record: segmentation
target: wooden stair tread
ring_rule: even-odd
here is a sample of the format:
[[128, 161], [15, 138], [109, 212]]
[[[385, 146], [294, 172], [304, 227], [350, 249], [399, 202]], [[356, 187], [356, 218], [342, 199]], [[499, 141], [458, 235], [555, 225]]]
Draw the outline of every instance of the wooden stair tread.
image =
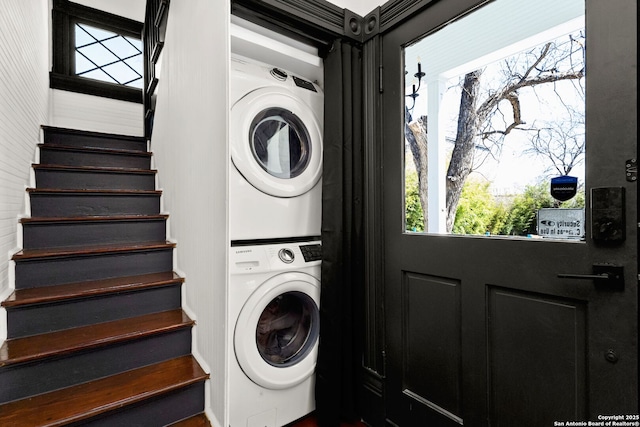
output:
[[92, 166], [72, 166], [53, 164], [33, 164], [32, 167], [38, 170], [50, 170], [69, 171], [92, 172], [126, 173], [141, 174], [156, 174], [158, 170], [150, 169], [127, 168]]
[[53, 134], [66, 134], [78, 136], [97, 137], [109, 139], [117, 139], [135, 141], [144, 141], [147, 139], [143, 136], [136, 136], [125, 134], [108, 133], [95, 131], [83, 130], [71, 128], [67, 128], [45, 125], [39, 126], [45, 131], [49, 132]]
[[199, 414], [195, 415], [186, 419], [179, 421], [170, 425], [169, 427], [211, 427], [211, 423], [207, 417], [203, 412]]
[[141, 275], [120, 277], [59, 285], [20, 289], [15, 290], [1, 305], [8, 308], [74, 299], [120, 292], [124, 292], [179, 283], [183, 283], [185, 279], [173, 272], [167, 272], [153, 273]]
[[22, 427], [37, 426], [60, 426], [74, 422], [79, 422], [104, 413], [191, 385], [209, 378], [192, 356], [184, 356], [86, 383], [0, 405], [0, 425], [18, 425]]
[[153, 153], [146, 151], [123, 149], [96, 147], [74, 146], [69, 146], [57, 144], [45, 143], [47, 144], [38, 144], [39, 149], [44, 149], [64, 151], [82, 152], [121, 155], [125, 155], [143, 157], [151, 157]]
[[20, 222], [24, 224], [29, 223], [62, 223], [85, 222], [98, 222], [121, 221], [135, 221], [158, 220], [165, 220], [170, 216], [165, 214], [159, 214], [157, 215], [123, 215], [101, 216], [91, 216], [69, 217], [35, 217], [21, 218]]
[[96, 194], [107, 195], [111, 194], [120, 195], [159, 195], [163, 192], [159, 190], [134, 190], [112, 189], [59, 189], [31, 188], [27, 188], [27, 192], [34, 194], [70, 194], [81, 195]]
[[133, 339], [141, 338], [155, 334], [192, 326], [194, 322], [180, 309], [167, 311], [80, 327], [37, 335], [6, 340], [0, 348], [0, 367], [39, 360], [46, 357], [57, 356]]
[[63, 257], [93, 255], [138, 251], [174, 248], [177, 244], [167, 241], [150, 242], [131, 244], [111, 244], [87, 246], [35, 249], [22, 250], [12, 256], [12, 260], [22, 260]]

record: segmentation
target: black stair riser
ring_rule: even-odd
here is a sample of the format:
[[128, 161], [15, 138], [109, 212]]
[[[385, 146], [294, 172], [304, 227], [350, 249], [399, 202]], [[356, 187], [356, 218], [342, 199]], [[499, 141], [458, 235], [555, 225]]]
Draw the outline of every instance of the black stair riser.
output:
[[66, 217], [89, 216], [134, 215], [155, 215], [160, 213], [160, 194], [112, 194], [52, 193], [30, 193], [31, 217]]
[[144, 251], [138, 251], [69, 257], [20, 260], [15, 261], [15, 288], [20, 289], [47, 286], [86, 281], [170, 271], [172, 270], [172, 248]]
[[0, 368], [0, 403], [11, 401], [104, 377], [181, 356], [191, 354], [191, 328], [186, 327], [176, 331], [143, 338], [75, 353], [65, 356], [46, 359], [34, 362]]
[[41, 304], [30, 306], [7, 308], [8, 325], [7, 330], [8, 338], [17, 338], [111, 321], [181, 308], [181, 287], [179, 283], [175, 285], [145, 289], [133, 292], [120, 293], [88, 298], [76, 299], [50, 304]]
[[45, 144], [50, 144], [80, 147], [118, 149], [133, 150], [143, 152], [147, 152], [147, 145], [144, 138], [120, 137], [116, 135], [110, 136], [99, 136], [85, 133], [75, 132], [68, 132], [52, 130], [45, 130], [44, 135], [44, 140]]
[[[104, 427], [123, 426], [152, 427], [165, 426], [200, 413], [204, 411], [204, 398], [205, 394], [204, 387], [205, 382], [201, 381], [183, 388], [134, 405], [127, 406], [117, 411], [112, 411], [102, 416], [69, 425], [75, 427]], [[161, 425], [158, 420], [162, 420]]]
[[35, 169], [35, 175], [37, 188], [51, 189], [71, 189], [88, 190], [97, 189], [106, 190], [110, 189], [131, 190], [155, 190], [155, 175], [152, 173], [132, 173], [118, 172], [96, 171], [71, 171], [48, 169]]
[[90, 166], [103, 167], [126, 168], [141, 169], [146, 170], [150, 169], [150, 157], [145, 155], [111, 153], [107, 152], [100, 152], [82, 151], [62, 150], [41, 146], [40, 149], [40, 164], [47, 164], [69, 166]]
[[166, 237], [166, 219], [134, 220], [94, 221], [31, 223], [23, 223], [23, 249], [89, 246], [100, 244], [120, 244], [164, 241]]

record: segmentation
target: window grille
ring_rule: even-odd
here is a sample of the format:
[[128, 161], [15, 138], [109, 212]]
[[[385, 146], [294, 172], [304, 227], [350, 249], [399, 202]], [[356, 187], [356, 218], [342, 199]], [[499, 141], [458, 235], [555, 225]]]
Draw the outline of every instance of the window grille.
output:
[[143, 103], [143, 93], [145, 68], [144, 51], [142, 39], [143, 23], [65, 0], [53, 0], [52, 21], [53, 64], [50, 76], [50, 88], [139, 103]]
[[75, 23], [75, 75], [102, 81], [138, 88], [143, 88], [143, 52], [141, 39], [137, 39], [101, 29], [82, 23]]

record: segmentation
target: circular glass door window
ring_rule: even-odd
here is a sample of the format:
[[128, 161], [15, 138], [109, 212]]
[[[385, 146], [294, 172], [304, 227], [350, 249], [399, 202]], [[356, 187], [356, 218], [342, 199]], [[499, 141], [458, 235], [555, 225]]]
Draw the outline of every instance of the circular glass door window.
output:
[[306, 101], [284, 87], [270, 86], [257, 89], [240, 98], [231, 108], [229, 126], [229, 146], [232, 163], [245, 180], [258, 190], [270, 196], [285, 198], [300, 196], [315, 187], [322, 175], [322, 161], [323, 147], [321, 119], [323, 112], [321, 106], [323, 98], [320, 94], [311, 94], [312, 98]]
[[260, 112], [253, 120], [250, 127], [250, 139], [251, 147], [254, 157], [262, 168], [270, 175], [278, 178], [287, 179], [295, 178], [304, 172], [309, 163], [311, 155], [311, 144], [309, 135], [306, 128], [299, 117], [287, 110], [280, 108], [269, 108]]
[[286, 292], [271, 300], [260, 315], [256, 331], [256, 341], [259, 353], [264, 360], [272, 366], [283, 367], [294, 365], [307, 354], [314, 344], [318, 336], [318, 323], [319, 317], [316, 303], [307, 295], [300, 292]]

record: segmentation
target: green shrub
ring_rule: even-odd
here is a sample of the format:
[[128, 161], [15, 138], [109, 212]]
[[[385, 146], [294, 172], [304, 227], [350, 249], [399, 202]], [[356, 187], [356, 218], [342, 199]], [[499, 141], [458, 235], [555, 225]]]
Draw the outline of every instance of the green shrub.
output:
[[407, 172], [405, 175], [405, 215], [406, 231], [423, 232], [424, 230], [424, 218], [419, 196], [418, 191], [418, 176], [417, 171], [413, 170]]

